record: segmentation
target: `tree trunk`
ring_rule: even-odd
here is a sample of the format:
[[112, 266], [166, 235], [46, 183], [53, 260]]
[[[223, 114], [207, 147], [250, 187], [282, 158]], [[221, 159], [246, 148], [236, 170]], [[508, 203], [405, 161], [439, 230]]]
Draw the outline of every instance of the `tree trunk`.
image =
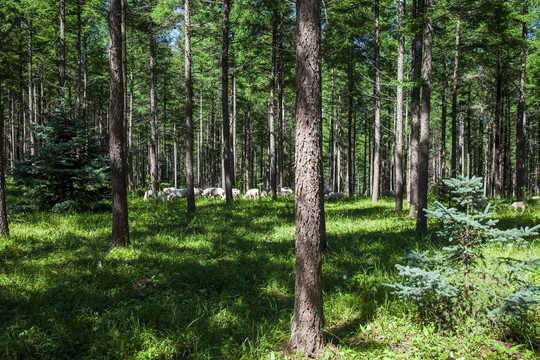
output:
[[157, 111], [157, 87], [156, 64], [156, 50], [155, 52], [156, 40], [155, 31], [153, 22], [150, 25], [150, 32], [149, 36], [150, 40], [150, 146], [149, 157], [151, 181], [151, 187], [154, 199], [157, 200], [157, 196], [159, 191], [158, 174], [158, 147], [157, 120], [158, 116]]
[[502, 155], [502, 88], [502, 72], [501, 67], [502, 57], [499, 52], [497, 64], [496, 94], [493, 124], [494, 139], [493, 142], [493, 150], [492, 152], [493, 158], [491, 170], [491, 175], [493, 180], [495, 196], [502, 196], [503, 190], [503, 174], [501, 174], [499, 168], [502, 161], [501, 157]]
[[108, 13], [109, 33], [109, 63], [110, 85], [110, 120], [109, 124], [110, 144], [111, 175], [112, 191], [112, 208], [113, 218], [111, 247], [122, 247], [129, 244], [129, 231], [127, 197], [126, 178], [126, 170], [124, 156], [124, 143], [125, 139], [123, 125], [124, 114], [123, 103], [122, 65], [121, 26], [121, 7], [120, 0], [110, 0]]
[[[417, 219], [418, 203], [418, 173], [419, 157], [420, 123], [420, 84], [422, 73], [422, 48], [423, 30], [421, 25], [416, 25], [416, 33], [413, 38], [412, 45], [412, 72], [411, 81], [415, 84], [411, 91], [411, 127], [409, 155], [410, 159], [410, 174], [409, 178], [410, 186], [410, 204], [411, 206], [409, 216]], [[415, 0], [413, 10], [415, 19], [419, 20], [423, 13], [423, 0]]]
[[277, 199], [277, 192], [276, 188], [277, 184], [277, 175], [275, 139], [275, 122], [274, 120], [275, 104], [274, 98], [275, 88], [276, 58], [277, 58], [276, 50], [277, 46], [278, 16], [277, 7], [273, 11], [272, 42], [271, 64], [270, 85], [270, 93], [268, 99], [268, 120], [269, 142], [269, 155], [270, 177], [270, 184], [272, 201]]
[[283, 56], [283, 13], [279, 13], [278, 40], [277, 52], [278, 60], [278, 79], [277, 83], [278, 103], [278, 120], [277, 163], [278, 171], [277, 169], [279, 186], [281, 189], [284, 185], [283, 161], [284, 153], [283, 139], [284, 129], [284, 79]]
[[526, 173], [526, 166], [527, 162], [526, 157], [526, 150], [525, 152], [526, 145], [525, 128], [524, 124], [526, 97], [526, 55], [527, 51], [526, 47], [527, 29], [527, 22], [522, 22], [522, 43], [520, 61], [520, 68], [519, 98], [518, 102], [516, 128], [516, 151], [515, 149], [516, 157], [516, 197], [518, 200], [522, 198], [525, 184]]
[[129, 109], [127, 129], [127, 143], [126, 150], [127, 148], [128, 185], [129, 192], [133, 192], [135, 187], [134, 182], [133, 154], [132, 138], [133, 116], [133, 103], [134, 93], [133, 74], [131, 71], [130, 82], [130, 92]]
[[308, 357], [316, 357], [318, 350], [323, 347], [323, 335], [322, 330], [324, 322], [322, 288], [322, 248], [325, 238], [322, 166], [322, 102], [321, 98], [320, 21], [320, 4], [318, 0], [298, 0], [297, 4], [296, 83], [297, 92], [296, 103], [296, 154], [295, 159], [296, 173], [295, 180], [296, 246], [295, 297], [294, 314], [289, 348], [293, 353], [302, 352]]
[[[191, 68], [191, 29], [190, 6], [190, 0], [184, 0], [184, 19], [185, 53], [185, 85], [186, 107], [186, 158], [185, 156], [186, 166], [187, 205], [188, 212], [193, 213], [196, 211], [196, 206], [195, 202], [194, 189], [193, 158], [193, 139], [194, 135], [193, 126], [193, 90]], [[175, 164], [175, 174], [176, 172], [176, 162]]]
[[61, 102], [63, 98], [65, 82], [65, 69], [66, 65], [65, 60], [65, 53], [66, 49], [65, 47], [66, 43], [65, 38], [65, 21], [66, 23], [65, 14], [65, 0], [60, 0], [59, 7], [59, 19], [60, 23], [59, 36], [59, 84], [58, 95]]
[[[77, 0], [77, 64], [76, 88], [75, 105], [75, 116], [79, 118], [81, 111], [81, 92], [82, 70], [82, 32], [81, 9], [82, 7], [79, 0]], [[127, 92], [125, 88], [126, 84], [126, 80], [124, 77], [124, 96], [126, 96]], [[125, 19], [122, 19], [122, 27], [125, 23]], [[122, 51], [123, 56], [125, 57], [125, 48]], [[124, 104], [124, 109], [127, 109], [126, 104]]]
[[455, 56], [454, 63], [452, 98], [451, 126], [451, 150], [450, 169], [450, 173], [451, 177], [455, 177], [457, 174], [457, 106], [458, 84], [459, 57], [460, 43], [460, 16], [458, 15], [456, 30]]
[[[405, 44], [405, 40], [403, 34], [400, 33], [398, 39], [398, 48], [397, 79], [398, 83], [397, 90], [396, 119], [396, 151], [395, 155], [396, 169], [396, 199], [395, 210], [397, 213], [401, 213], [403, 208], [403, 196], [404, 192], [403, 173], [403, 92], [404, 70]], [[403, 29], [403, 19], [405, 12], [405, 0], [399, 0], [398, 11], [398, 27], [401, 32]]]
[[[31, 20], [28, 20], [28, 111], [29, 117], [30, 139], [30, 154], [31, 156], [35, 155], [36, 151], [35, 137], [34, 132], [34, 127], [36, 120], [36, 116], [34, 104], [34, 86], [33, 75], [32, 60], [33, 56], [32, 51], [32, 43], [33, 39], [32, 28], [32, 24]], [[2, 127], [0, 130], [4, 131]]]
[[222, 141], [223, 147], [223, 168], [226, 199], [227, 204], [230, 204], [232, 200], [232, 187], [230, 165], [230, 146], [228, 96], [228, 57], [229, 35], [229, 0], [223, 0], [223, 12], [222, 35], [222, 105], [223, 127]]
[[445, 69], [444, 74], [443, 87], [441, 97], [442, 97], [441, 112], [441, 141], [440, 164], [440, 178], [442, 179], [446, 178], [446, 158], [447, 154], [446, 149], [446, 137], [447, 115], [447, 103], [448, 83], [446, 73], [446, 57], [443, 57], [444, 69]]
[[4, 122], [3, 91], [3, 82], [2, 71], [0, 68], [0, 129], [3, 131], [0, 131], [0, 238], [5, 237], [9, 237], [10, 234], [7, 214], [6, 201], [6, 192], [5, 171], [6, 159], [5, 154], [4, 137]]
[[197, 155], [197, 177], [198, 181], [197, 182], [199, 187], [203, 187], [203, 181], [202, 164], [201, 160], [203, 151], [203, 92], [202, 83], [201, 83], [199, 103], [199, 128], [198, 145], [197, 143], [198, 148]]
[[329, 179], [328, 183], [330, 188], [334, 191], [334, 178], [335, 166], [334, 168], [335, 160], [335, 145], [334, 132], [335, 128], [334, 121], [334, 90], [335, 84], [334, 73], [334, 69], [332, 66], [331, 73], [331, 87], [330, 104], [329, 127], [329, 146], [328, 144], [329, 152]]
[[432, 4], [433, 0], [424, 0], [424, 13], [426, 14], [424, 28], [424, 53], [422, 71], [422, 95], [420, 135], [418, 173], [418, 205], [417, 230], [424, 231], [427, 229], [427, 221], [424, 210], [428, 208], [428, 177], [429, 155], [429, 129], [431, 102], [432, 51], [433, 42], [432, 37], [433, 28], [432, 23]]
[[381, 109], [380, 96], [381, 92], [380, 87], [380, 67], [379, 20], [379, 0], [376, 0], [374, 4], [375, 33], [374, 34], [375, 71], [374, 90], [374, 116], [373, 157], [373, 172], [372, 195], [372, 203], [377, 203], [379, 198], [380, 180], [380, 167], [381, 159], [380, 161], [381, 145], [381, 124], [380, 115]]

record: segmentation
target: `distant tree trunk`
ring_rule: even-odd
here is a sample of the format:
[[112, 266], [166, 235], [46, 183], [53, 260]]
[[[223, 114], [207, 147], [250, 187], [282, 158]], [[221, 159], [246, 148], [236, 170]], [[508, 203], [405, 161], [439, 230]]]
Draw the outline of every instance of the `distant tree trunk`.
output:
[[334, 168], [335, 162], [335, 145], [334, 132], [335, 128], [334, 121], [334, 90], [335, 84], [334, 73], [334, 69], [332, 66], [331, 73], [331, 87], [330, 104], [329, 127], [329, 162], [329, 187], [334, 191], [334, 180], [335, 166]]
[[128, 116], [127, 137], [127, 149], [128, 183], [128, 188], [130, 192], [133, 192], [135, 187], [134, 182], [133, 154], [132, 138], [133, 116], [133, 101], [134, 93], [133, 74], [131, 71], [130, 78], [130, 89], [129, 112]]
[[278, 174], [279, 188], [284, 187], [284, 171], [283, 167], [284, 147], [283, 141], [284, 127], [284, 80], [283, 57], [283, 13], [279, 13], [278, 40], [277, 54], [278, 58], [278, 79], [277, 83], [278, 103], [278, 139], [277, 143], [278, 148], [277, 152], [278, 164]]
[[[34, 130], [35, 121], [36, 117], [34, 105], [34, 87], [33, 78], [32, 57], [33, 59], [32, 46], [33, 37], [32, 30], [32, 24], [31, 20], [28, 20], [28, 113], [29, 117], [30, 137], [30, 154], [31, 156], [35, 155], [36, 149]], [[0, 128], [1, 129], [3, 132], [3, 128]]]
[[230, 165], [230, 146], [228, 96], [228, 57], [229, 35], [229, 0], [223, 0], [223, 12], [222, 35], [222, 104], [223, 126], [223, 134], [222, 138], [223, 146], [223, 166], [226, 200], [227, 204], [230, 204], [232, 200], [232, 187]]
[[289, 349], [294, 353], [303, 353], [308, 357], [316, 357], [324, 342], [322, 329], [324, 324], [322, 286], [322, 249], [325, 238], [322, 166], [322, 115], [320, 37], [320, 0], [297, 0], [296, 83], [296, 173], [295, 180], [296, 246], [295, 297], [294, 314]]
[[460, 40], [460, 26], [461, 22], [459, 14], [458, 16], [456, 30], [455, 58], [454, 61], [453, 84], [452, 93], [452, 101], [451, 124], [451, 150], [450, 169], [450, 173], [451, 177], [455, 177], [457, 174], [457, 107], [458, 83], [459, 60]]
[[65, 14], [65, 0], [60, 0], [59, 5], [59, 19], [60, 23], [59, 36], [59, 83], [58, 96], [62, 102], [63, 98], [65, 82], [65, 69], [66, 65], [65, 60], [66, 45], [65, 36], [65, 21], [66, 23]]
[[482, 72], [480, 86], [480, 103], [479, 126], [479, 138], [477, 150], [477, 166], [476, 171], [479, 177], [480, 176], [484, 175], [484, 182], [487, 183], [487, 178], [485, 177], [484, 170], [484, 124], [485, 118], [484, 120], [485, 115], [484, 104], [484, 86], [485, 76], [483, 72], [483, 66], [482, 68]]
[[352, 92], [353, 88], [353, 61], [354, 55], [353, 50], [353, 46], [351, 43], [350, 48], [350, 55], [348, 67], [347, 109], [347, 177], [347, 190], [346, 192], [348, 196], [352, 196], [354, 192], [353, 159], [353, 96]]
[[[411, 206], [409, 216], [415, 218], [417, 217], [418, 205], [418, 176], [420, 128], [420, 84], [422, 73], [422, 48], [423, 30], [421, 25], [416, 25], [416, 32], [413, 38], [412, 45], [412, 72], [411, 81], [415, 84], [411, 91], [411, 127], [409, 155], [410, 161], [410, 175], [409, 179], [410, 185], [410, 198]], [[418, 20], [422, 17], [423, 11], [423, 0], [414, 0], [413, 7], [414, 17]]]
[[[196, 209], [194, 190], [193, 157], [193, 144], [194, 140], [193, 119], [193, 90], [191, 68], [191, 29], [190, 6], [190, 0], [184, 0], [184, 12], [185, 62], [185, 86], [186, 108], [186, 171], [187, 197], [187, 206], [188, 212], [194, 213]], [[175, 164], [175, 173], [176, 171], [176, 162]]]
[[379, 22], [379, 0], [374, 1], [374, 11], [375, 27], [374, 38], [375, 70], [374, 93], [374, 116], [373, 159], [373, 172], [372, 195], [372, 203], [377, 203], [379, 198], [380, 180], [380, 167], [381, 159], [380, 161], [381, 143], [381, 126], [380, 115], [381, 109], [380, 96], [381, 92], [380, 87], [380, 65]]
[[201, 161], [203, 149], [203, 92], [202, 83], [201, 83], [199, 103], [199, 131], [198, 142], [197, 147], [198, 145], [197, 158], [197, 177], [198, 181], [197, 182], [199, 187], [203, 187], [203, 182], [202, 163]]
[[[81, 111], [81, 92], [82, 70], [82, 29], [81, 10], [82, 6], [79, 0], [77, 0], [77, 64], [76, 88], [75, 105], [75, 116], [79, 118]], [[124, 97], [127, 93], [125, 86], [126, 86], [126, 80], [124, 77]], [[122, 25], [123, 27], [126, 21], [122, 18]], [[125, 58], [125, 49], [123, 49], [123, 55]], [[127, 108], [124, 104], [124, 109], [128, 109]]]
[[4, 131], [4, 124], [5, 120], [4, 118], [3, 95], [3, 82], [2, 71], [0, 68], [0, 138], [0, 238], [5, 237], [9, 237], [10, 234], [7, 214], [6, 201], [6, 193], [5, 170], [6, 161], [4, 141], [5, 140]]
[[527, 162], [526, 157], [526, 140], [524, 123], [526, 98], [526, 56], [527, 50], [525, 45], [527, 36], [527, 22], [522, 22], [522, 40], [523, 44], [521, 48], [520, 65], [520, 72], [519, 95], [516, 126], [516, 196], [517, 199], [521, 199], [523, 195], [523, 189], [525, 185], [526, 171], [526, 166]]
[[275, 123], [274, 119], [275, 107], [275, 84], [276, 62], [277, 55], [276, 53], [278, 33], [278, 15], [277, 8], [274, 8], [273, 12], [272, 40], [271, 66], [270, 83], [270, 91], [268, 99], [268, 120], [269, 142], [269, 155], [270, 177], [270, 184], [272, 201], [277, 199], [277, 175], [275, 137]]
[[440, 178], [442, 179], [446, 178], [446, 158], [447, 154], [446, 149], [446, 137], [447, 115], [447, 90], [448, 83], [446, 75], [446, 57], [443, 57], [444, 69], [445, 69], [444, 74], [443, 87], [441, 97], [442, 97], [441, 112], [441, 141], [440, 164]]
[[112, 227], [112, 238], [111, 247], [122, 247], [129, 244], [129, 232], [126, 179], [126, 169], [124, 157], [124, 143], [125, 139], [123, 125], [124, 114], [123, 101], [122, 66], [121, 11], [121, 7], [120, 0], [109, 0], [108, 16], [109, 30], [109, 63], [110, 85], [110, 114], [109, 131], [110, 137], [109, 142], [111, 165], [112, 203], [113, 222]]
[[[127, 25], [126, 21], [127, 5], [127, 0], [121, 0], [121, 27], [122, 49], [122, 66], [123, 88], [124, 92], [123, 96], [124, 114], [124, 130], [127, 136], [131, 136], [131, 130], [128, 124], [128, 92], [127, 69]], [[127, 169], [128, 183], [129, 184], [130, 173], [132, 173], [132, 163], [130, 160], [130, 150], [131, 142], [129, 138], [125, 143], [125, 147], [126, 147], [124, 151]]]
[[432, 59], [433, 34], [432, 17], [432, 4], [433, 0], [424, 0], [424, 13], [426, 14], [424, 28], [424, 53], [422, 71], [422, 95], [420, 135], [418, 173], [418, 201], [417, 230], [424, 231], [427, 229], [427, 221], [424, 210], [428, 208], [428, 177], [429, 155], [429, 125], [430, 121], [431, 95]]
[[237, 89], [237, 80], [236, 71], [233, 67], [231, 76], [232, 86], [231, 93], [232, 91], [232, 105], [231, 103], [232, 119], [231, 129], [232, 135], [232, 180], [231, 178], [233, 188], [236, 187], [238, 162], [237, 155]]
[[496, 95], [494, 107], [493, 129], [494, 135], [492, 156], [493, 154], [493, 159], [491, 169], [491, 175], [493, 180], [495, 195], [498, 196], [502, 196], [503, 190], [503, 181], [504, 175], [500, 173], [499, 168], [502, 161], [502, 107], [502, 72], [501, 68], [502, 64], [502, 57], [499, 52], [497, 63], [496, 86]]
[[[400, 33], [398, 37], [398, 48], [397, 79], [398, 83], [397, 90], [396, 119], [396, 151], [395, 155], [396, 169], [396, 199], [395, 210], [397, 213], [401, 213], [403, 208], [403, 196], [404, 192], [403, 173], [403, 92], [404, 70], [405, 42], [403, 34]], [[403, 29], [403, 19], [405, 12], [405, 0], [399, 0], [398, 11], [398, 26], [401, 32]]]
[[342, 188], [342, 180], [341, 182], [342, 174], [342, 165], [343, 143], [343, 139], [342, 108], [342, 98], [340, 93], [338, 102], [339, 104], [338, 110], [337, 139], [337, 148], [335, 172], [335, 183], [333, 192], [341, 192]]
[[152, 22], [150, 25], [150, 91], [150, 146], [149, 157], [151, 181], [151, 187], [155, 201], [159, 192], [158, 173], [158, 136], [157, 121], [158, 116], [157, 111], [157, 87], [156, 64], [156, 53], [155, 49], [156, 43], [156, 38], [154, 25]]

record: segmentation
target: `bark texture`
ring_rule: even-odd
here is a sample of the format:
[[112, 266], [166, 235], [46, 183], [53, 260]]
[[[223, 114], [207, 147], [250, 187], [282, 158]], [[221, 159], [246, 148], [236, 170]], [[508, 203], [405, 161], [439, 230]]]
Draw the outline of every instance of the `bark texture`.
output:
[[322, 118], [320, 42], [320, 4], [318, 0], [299, 0], [297, 4], [296, 83], [296, 153], [295, 197], [296, 228], [295, 235], [296, 242], [295, 297], [294, 314], [289, 349], [295, 353], [300, 352], [311, 358], [316, 357], [318, 351], [323, 345], [323, 336], [322, 329], [324, 323], [322, 289], [322, 247], [325, 237], [322, 167]]

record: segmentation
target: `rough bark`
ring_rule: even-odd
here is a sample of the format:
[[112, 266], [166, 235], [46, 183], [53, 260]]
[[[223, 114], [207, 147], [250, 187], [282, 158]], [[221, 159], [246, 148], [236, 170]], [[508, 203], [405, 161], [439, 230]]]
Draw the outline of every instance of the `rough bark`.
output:
[[124, 157], [124, 144], [125, 138], [123, 124], [124, 113], [123, 102], [122, 65], [121, 26], [121, 9], [120, 0], [109, 0], [108, 20], [109, 24], [109, 64], [110, 86], [110, 102], [109, 143], [111, 166], [112, 200], [112, 208], [113, 218], [111, 247], [121, 247], [129, 244], [129, 233], [126, 179], [126, 171]]
[[381, 93], [380, 84], [380, 47], [379, 40], [380, 42], [379, 29], [379, 0], [376, 0], [374, 4], [374, 15], [375, 23], [374, 42], [375, 64], [374, 62], [375, 69], [374, 92], [374, 125], [373, 148], [373, 172], [372, 195], [372, 203], [377, 203], [379, 198], [380, 181], [381, 169], [380, 171], [381, 159], [380, 161], [381, 153], [381, 121], [380, 116], [381, 108], [380, 97]]
[[424, 210], [428, 208], [428, 184], [429, 150], [429, 126], [430, 120], [432, 63], [433, 29], [431, 17], [431, 9], [433, 0], [424, 0], [424, 13], [426, 14], [424, 28], [424, 52], [422, 68], [422, 89], [420, 133], [418, 174], [418, 201], [417, 230], [424, 231], [427, 229], [427, 221]]
[[[396, 172], [396, 197], [395, 210], [397, 213], [401, 213], [403, 208], [403, 196], [404, 192], [403, 173], [403, 88], [404, 72], [405, 40], [403, 34], [400, 33], [398, 39], [398, 51], [397, 74], [397, 79], [398, 83], [397, 90], [396, 117], [396, 150], [395, 154]], [[398, 27], [401, 32], [403, 29], [403, 19], [405, 11], [405, 0], [399, 0], [398, 11]]]
[[[418, 26], [412, 42], [412, 63], [411, 80], [414, 84], [411, 93], [411, 129], [409, 149], [410, 163], [410, 173], [409, 177], [410, 189], [410, 210], [409, 217], [417, 218], [418, 200], [418, 175], [420, 124], [420, 88], [422, 60], [422, 47], [423, 31], [422, 26]], [[423, 12], [423, 0], [415, 0], [413, 10], [415, 18], [421, 17]]]
[[526, 160], [526, 142], [524, 121], [525, 113], [526, 87], [526, 48], [525, 44], [527, 35], [527, 22], [522, 22], [522, 38], [523, 44], [521, 48], [520, 63], [520, 72], [519, 95], [516, 126], [516, 148], [515, 152], [516, 160], [516, 198], [521, 200], [525, 184]]
[[230, 164], [230, 140], [228, 98], [228, 58], [229, 36], [229, 0], [223, 0], [223, 7], [222, 38], [222, 75], [221, 79], [222, 85], [222, 105], [223, 127], [223, 134], [222, 138], [223, 150], [223, 165], [224, 181], [226, 197], [226, 201], [228, 204], [232, 202], [232, 186]]
[[150, 40], [150, 116], [150, 137], [149, 158], [151, 182], [151, 187], [154, 198], [156, 201], [159, 190], [158, 177], [158, 144], [157, 121], [158, 116], [157, 111], [157, 86], [156, 63], [156, 53], [155, 49], [156, 43], [156, 38], [154, 26], [151, 22], [150, 27], [150, 32], [149, 36]]
[[322, 167], [322, 119], [320, 37], [320, 4], [318, 0], [298, 0], [297, 4], [296, 83], [297, 92], [296, 99], [296, 154], [295, 197], [296, 229], [295, 233], [296, 245], [295, 297], [294, 314], [289, 349], [295, 353], [303, 353], [308, 357], [316, 357], [318, 351], [323, 345], [323, 335], [322, 330], [324, 322], [322, 288], [322, 247], [325, 237]]
[[[191, 69], [191, 28], [190, 5], [190, 0], [184, 0], [184, 25], [185, 47], [185, 86], [186, 108], [186, 152], [185, 156], [187, 195], [187, 208], [189, 212], [193, 213], [196, 209], [194, 191], [193, 154], [193, 139], [194, 135], [193, 126], [193, 89]], [[176, 163], [175, 165], [175, 172], [176, 170]]]

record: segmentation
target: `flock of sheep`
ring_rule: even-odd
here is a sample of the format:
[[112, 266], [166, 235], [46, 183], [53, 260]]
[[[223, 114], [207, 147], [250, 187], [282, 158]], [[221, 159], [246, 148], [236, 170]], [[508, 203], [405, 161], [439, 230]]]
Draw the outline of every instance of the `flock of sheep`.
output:
[[[157, 200], [165, 201], [166, 200], [170, 201], [176, 198], [187, 198], [187, 188], [183, 188], [177, 189], [173, 187], [169, 187], [162, 190], [162, 193], [157, 196]], [[224, 188], [213, 187], [204, 189], [198, 188], [194, 188], [194, 195], [213, 199], [219, 197], [223, 200], [225, 200], [226, 196]], [[272, 189], [265, 189], [260, 191], [257, 187], [249, 190], [243, 196], [244, 199], [256, 199], [270, 195]], [[329, 200], [335, 200], [345, 198], [345, 194], [338, 192], [330, 192], [327, 188], [323, 191]], [[279, 196], [294, 196], [294, 191], [289, 187], [284, 187], [276, 194]], [[143, 200], [148, 200], [153, 199], [153, 190], [147, 190], [144, 195]], [[232, 194], [234, 199], [239, 199], [241, 195], [241, 191], [233, 187]]]

